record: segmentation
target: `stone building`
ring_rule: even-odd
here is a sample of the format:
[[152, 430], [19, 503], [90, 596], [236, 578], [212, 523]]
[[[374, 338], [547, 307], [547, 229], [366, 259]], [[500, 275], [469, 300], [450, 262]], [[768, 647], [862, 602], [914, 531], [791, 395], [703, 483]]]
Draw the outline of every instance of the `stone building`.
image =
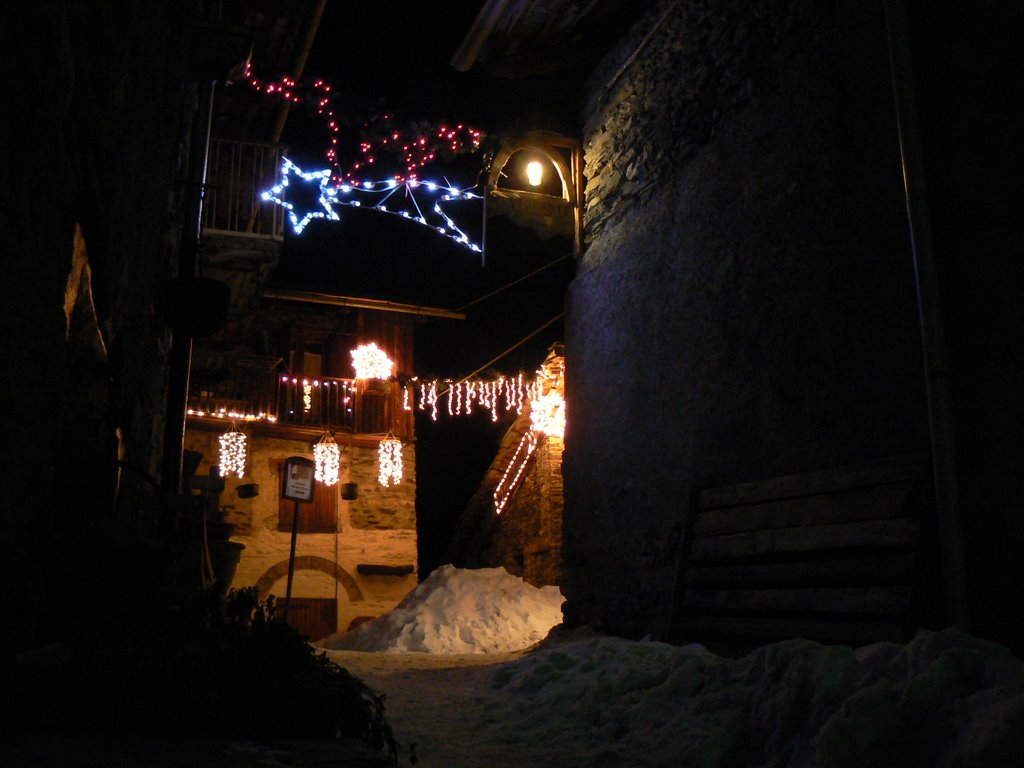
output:
[[531, 407], [525, 408], [502, 437], [497, 454], [458, 522], [449, 545], [448, 559], [458, 567], [475, 568], [501, 567], [535, 586], [560, 585], [562, 576], [563, 484], [561, 467], [564, 448], [564, 401], [565, 359], [562, 344], [551, 349], [541, 368], [543, 402], [560, 423], [554, 430], [539, 422], [540, 415]]
[[1022, 648], [1019, 612], [1005, 601], [1021, 578], [1022, 519], [1017, 481], [1022, 413], [1016, 402], [1022, 330], [1007, 255], [1013, 252], [1010, 181], [1020, 164], [1013, 137], [1021, 115], [1006, 103], [1012, 27], [1020, 22], [1020, 10], [989, 8], [960, 12], [930, 3], [700, 2], [602, 3], [598, 9], [552, 0], [540, 4], [487, 2], [453, 63], [495, 75], [494, 89], [533, 95], [531, 127], [578, 131], [583, 149], [583, 232], [577, 274], [568, 294], [564, 538], [566, 618], [570, 624], [594, 623], [626, 635], [692, 639], [673, 624], [697, 495], [704, 489], [803, 476], [907, 454], [924, 458], [935, 503], [925, 518], [932, 537], [917, 550], [942, 561], [914, 589], [944, 607], [925, 622], [968, 624], [982, 635]]
[[[282, 464], [291, 456], [313, 458], [313, 446], [327, 435], [340, 447], [339, 483], [316, 483], [313, 503], [300, 507], [294, 583], [288, 621], [314, 640], [349, 627], [353, 620], [374, 617], [389, 610], [417, 584], [416, 475], [413, 413], [403, 407], [402, 390], [395, 380], [356, 378], [351, 351], [372, 343], [392, 361], [394, 377], [408, 376], [412, 363], [414, 325], [427, 317], [452, 317], [452, 313], [390, 302], [271, 288], [263, 291], [254, 303], [232, 307], [237, 322], [197, 345], [194, 354], [185, 448], [201, 460], [192, 484], [194, 496], [210, 495], [211, 516], [233, 527], [230, 543], [217, 543], [215, 552], [238, 564], [233, 576], [221, 576], [234, 587], [257, 586], [261, 596], [285, 597], [294, 507], [282, 497]], [[219, 437], [232, 429], [246, 433], [247, 455], [245, 473], [220, 479]], [[378, 446], [386, 434], [402, 441], [402, 481], [384, 487], [378, 480]]]

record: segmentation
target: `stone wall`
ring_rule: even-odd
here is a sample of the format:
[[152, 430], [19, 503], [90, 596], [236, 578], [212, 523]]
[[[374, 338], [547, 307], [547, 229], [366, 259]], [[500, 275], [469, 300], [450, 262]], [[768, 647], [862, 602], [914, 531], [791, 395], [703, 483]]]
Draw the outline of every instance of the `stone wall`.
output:
[[[494, 460], [457, 523], [448, 549], [449, 561], [459, 567], [477, 568], [500, 567], [536, 586], [559, 585], [562, 581], [562, 554], [564, 501], [562, 467], [565, 440], [558, 434], [534, 434], [538, 442], [521, 480], [500, 512], [496, 512], [495, 489], [509, 470], [516, 471], [513, 463], [521, 442], [533, 425], [530, 406], [516, 419], [503, 437]], [[564, 348], [559, 343], [542, 364], [548, 380], [544, 392], [564, 393]]]
[[[406, 444], [402, 453], [406, 471], [402, 483], [385, 489], [377, 483], [377, 457], [375, 448], [345, 445], [341, 482], [356, 482], [359, 496], [353, 501], [338, 499], [339, 533], [300, 533], [297, 538], [297, 562], [293, 593], [294, 597], [337, 598], [338, 631], [345, 631], [355, 617], [378, 616], [393, 608], [416, 584], [417, 545], [415, 511], [415, 446]], [[245, 545], [234, 579], [233, 587], [259, 585], [264, 592], [284, 596], [291, 533], [278, 531], [280, 478], [279, 465], [288, 456], [311, 456], [311, 442], [250, 436], [247, 477], [227, 479], [221, 502], [226, 509], [225, 520], [238, 526], [232, 540]], [[204, 454], [198, 473], [207, 474], [217, 461], [219, 432], [190, 428], [186, 434], [186, 448]], [[359, 565], [413, 566], [412, 572], [398, 575], [362, 574]], [[240, 499], [234, 491], [239, 484], [254, 482], [260, 486], [260, 495], [251, 499]], [[329, 564], [335, 563], [344, 572], [336, 575]]]
[[597, 623], [629, 636], [663, 632], [671, 602], [684, 517], [693, 488], [762, 478], [927, 448], [922, 370], [883, 22], [880, 9], [863, 3], [735, 2], [659, 3], [609, 54], [588, 83], [584, 123], [587, 247], [568, 297], [565, 557], [568, 622]]

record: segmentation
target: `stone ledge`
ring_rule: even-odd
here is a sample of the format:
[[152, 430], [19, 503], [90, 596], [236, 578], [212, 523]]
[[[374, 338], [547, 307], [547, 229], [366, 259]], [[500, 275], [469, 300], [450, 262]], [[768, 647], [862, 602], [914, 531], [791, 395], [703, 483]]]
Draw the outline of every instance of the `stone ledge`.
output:
[[415, 567], [411, 564], [397, 565], [371, 564], [361, 563], [357, 565], [357, 572], [364, 575], [403, 576], [411, 574], [415, 571]]

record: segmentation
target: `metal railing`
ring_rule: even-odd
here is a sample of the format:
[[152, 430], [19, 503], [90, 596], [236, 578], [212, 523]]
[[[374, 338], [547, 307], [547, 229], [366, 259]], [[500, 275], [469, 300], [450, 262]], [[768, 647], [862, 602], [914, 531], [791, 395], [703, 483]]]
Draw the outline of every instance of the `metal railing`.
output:
[[279, 144], [211, 139], [202, 222], [204, 231], [219, 234], [230, 234], [277, 239], [283, 239], [285, 212], [281, 206], [260, 200], [260, 194], [279, 182], [281, 177], [280, 160], [282, 148]]

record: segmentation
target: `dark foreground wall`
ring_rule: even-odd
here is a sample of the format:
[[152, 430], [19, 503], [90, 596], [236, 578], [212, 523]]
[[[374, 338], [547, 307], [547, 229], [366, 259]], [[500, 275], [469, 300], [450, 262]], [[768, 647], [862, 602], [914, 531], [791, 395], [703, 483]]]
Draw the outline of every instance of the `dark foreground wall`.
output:
[[110, 553], [116, 539], [138, 533], [133, 509], [126, 519], [114, 519], [113, 496], [119, 446], [126, 460], [157, 475], [165, 404], [167, 331], [155, 305], [159, 286], [173, 273], [188, 123], [195, 104], [195, 87], [185, 71], [185, 20], [194, 10], [161, 2], [28, 2], [7, 15], [2, 33], [6, 104], [0, 122], [0, 159], [4, 180], [0, 203], [3, 279], [0, 284], [3, 431], [2, 550], [5, 604], [4, 648], [17, 649], [58, 639], [127, 607], [119, 598], [127, 584], [145, 588], [128, 552]]
[[927, 451], [928, 439], [916, 307], [881, 7], [872, 3], [744, 2], [727, 2], [660, 4], [608, 56], [590, 81], [584, 119], [587, 248], [569, 296], [565, 540], [567, 619], [572, 623], [598, 622], [624, 634], [664, 633], [675, 577], [683, 515], [694, 487], [741, 482], [905, 452]]

